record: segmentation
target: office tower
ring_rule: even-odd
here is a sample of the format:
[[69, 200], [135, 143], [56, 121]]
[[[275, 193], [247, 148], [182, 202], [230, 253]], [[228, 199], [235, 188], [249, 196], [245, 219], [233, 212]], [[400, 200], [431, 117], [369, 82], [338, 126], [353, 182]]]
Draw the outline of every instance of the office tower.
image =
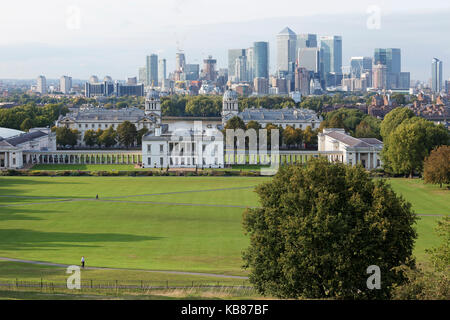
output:
[[247, 76], [247, 58], [246, 56], [242, 56], [236, 59], [234, 77], [235, 82], [241, 82], [248, 81]]
[[186, 60], [185, 55], [183, 52], [179, 52], [177, 53], [176, 54], [176, 67], [175, 71], [177, 71], [184, 72], [185, 70], [186, 64]]
[[146, 63], [146, 68], [147, 74], [146, 81], [146, 85], [151, 86], [159, 85], [158, 84], [158, 56], [155, 54], [151, 54], [153, 55], [147, 56]]
[[200, 67], [199, 64], [186, 64], [185, 70], [186, 76], [186, 80], [195, 81], [199, 80]]
[[450, 79], [448, 80], [446, 80], [445, 83], [445, 93], [448, 95], [450, 95]]
[[254, 92], [258, 95], [265, 95], [269, 94], [269, 82], [268, 78], [256, 77], [253, 82], [254, 84]]
[[93, 84], [98, 83], [99, 83], [99, 80], [97, 76], [93, 75], [92, 75], [89, 80], [89, 83]]
[[47, 87], [46, 80], [45, 76], [41, 75], [37, 78], [37, 89], [36, 91], [41, 94], [47, 94]]
[[381, 64], [386, 65], [387, 67], [387, 72], [390, 73], [400, 73], [401, 71], [401, 49], [387, 48], [388, 49], [381, 48], [377, 48], [376, 50], [375, 48], [374, 59], [374, 65]]
[[342, 36], [324, 36], [320, 38], [320, 43], [321, 65], [321, 71], [323, 79], [328, 79], [328, 74], [332, 73], [335, 74], [338, 79], [342, 72]]
[[114, 93], [117, 97], [128, 96], [144, 96], [144, 84], [130, 83], [131, 79], [131, 82], [135, 82], [136, 78], [129, 78], [127, 82], [127, 84], [124, 84], [116, 82], [114, 85]]
[[246, 62], [246, 70], [247, 74], [246, 77], [246, 81], [253, 81], [254, 75], [254, 48], [252, 47], [245, 50]]
[[259, 78], [264, 78], [268, 79], [269, 77], [269, 43], [267, 42], [254, 42], [254, 77]]
[[202, 77], [200, 77], [204, 80], [211, 81], [216, 81], [217, 77], [217, 73], [215, 69], [216, 68], [217, 60], [212, 58], [212, 56], [207, 57], [209, 58], [203, 60], [203, 62]]
[[309, 87], [310, 83], [310, 71], [304, 68], [298, 67], [295, 70], [295, 79], [294, 77], [295, 83], [295, 90], [296, 92], [300, 92], [302, 96], [306, 96], [309, 95], [310, 89]]
[[318, 47], [317, 39], [317, 35], [315, 34], [298, 34], [297, 37], [297, 47], [296, 52], [297, 54], [300, 49], [309, 48], [314, 48]]
[[144, 83], [145, 85], [147, 77], [146, 71], [146, 67], [142, 67], [140, 68], [139, 69], [139, 83]]
[[436, 58], [435, 57], [432, 61], [432, 91], [436, 93], [440, 93], [442, 90], [443, 70], [443, 65], [442, 61]]
[[167, 77], [166, 63], [166, 59], [160, 59], [159, 61], [158, 72], [158, 76], [159, 84], [163, 84], [162, 83]]
[[296, 61], [297, 35], [289, 28], [287, 27], [281, 31], [277, 36], [277, 68], [278, 72], [283, 71], [289, 71], [291, 63], [295, 63]]
[[398, 89], [408, 89], [411, 87], [410, 72], [402, 72], [399, 74]]
[[362, 75], [367, 72], [372, 72], [373, 59], [370, 57], [352, 57], [350, 62], [351, 72], [351, 77], [360, 79]]
[[64, 94], [69, 94], [72, 88], [72, 78], [67, 76], [62, 76], [60, 79], [60, 91]]
[[301, 48], [298, 52], [298, 56], [297, 60], [298, 64], [298, 67], [304, 68], [311, 72], [318, 73], [320, 72], [320, 50], [317, 48]]
[[380, 64], [378, 64], [373, 66], [373, 86], [374, 88], [383, 90], [388, 89], [387, 86], [387, 81], [388, 69], [386, 65]]
[[235, 69], [236, 61], [238, 58], [246, 55], [246, 50], [244, 49], [232, 49], [228, 50], [228, 70], [229, 74], [228, 75], [231, 80], [234, 81], [235, 73]]

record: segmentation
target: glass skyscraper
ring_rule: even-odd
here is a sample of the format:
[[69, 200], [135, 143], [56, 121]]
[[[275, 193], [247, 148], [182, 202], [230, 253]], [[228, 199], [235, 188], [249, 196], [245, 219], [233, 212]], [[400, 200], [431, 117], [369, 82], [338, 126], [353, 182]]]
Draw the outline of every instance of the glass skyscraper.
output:
[[236, 60], [246, 55], [246, 50], [244, 49], [232, 49], [228, 50], [228, 75], [230, 79], [232, 79], [236, 76], [235, 72], [236, 64]]
[[155, 54], [151, 54], [153, 55], [147, 56], [146, 62], [147, 80], [147, 85], [153, 85], [157, 86], [158, 84], [158, 56]]
[[290, 28], [287, 27], [281, 31], [277, 36], [277, 72], [287, 72], [291, 71], [292, 67], [291, 67], [296, 61], [297, 36]]
[[433, 92], [438, 93], [442, 91], [443, 71], [443, 62], [436, 58], [435, 57], [432, 61], [432, 88]]
[[257, 78], [264, 78], [268, 79], [269, 77], [269, 43], [267, 42], [254, 42], [254, 77]]
[[381, 48], [377, 48], [376, 50], [375, 48], [374, 59], [374, 65], [381, 64], [387, 66], [387, 69], [388, 73], [400, 73], [401, 71], [401, 49], [387, 48], [388, 49]]
[[[320, 38], [320, 56], [321, 64], [320, 62], [321, 75], [322, 81], [325, 81], [327, 85], [335, 86], [340, 84], [340, 80], [342, 77], [342, 36], [324, 36]], [[334, 79], [331, 81], [328, 79]]]

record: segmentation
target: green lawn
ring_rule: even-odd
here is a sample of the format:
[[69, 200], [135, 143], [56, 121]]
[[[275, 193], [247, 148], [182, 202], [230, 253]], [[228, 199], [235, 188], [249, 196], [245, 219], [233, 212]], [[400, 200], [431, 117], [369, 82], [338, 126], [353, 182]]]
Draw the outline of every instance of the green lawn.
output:
[[[231, 275], [246, 275], [242, 269], [241, 252], [249, 244], [241, 225], [243, 207], [260, 205], [253, 187], [271, 178], [226, 177], [4, 177], [0, 177], [0, 256], [78, 265], [81, 255], [86, 257], [88, 265], [120, 268], [201, 272]], [[447, 215], [450, 211], [450, 190], [441, 190], [435, 186], [426, 186], [419, 180], [393, 179], [389, 181], [394, 189], [410, 201], [418, 214]], [[438, 239], [432, 230], [440, 217], [426, 216], [420, 218], [417, 227], [419, 234], [415, 253], [420, 260], [425, 259], [425, 249], [438, 244]], [[7, 273], [0, 263], [0, 279], [14, 277], [10, 269]], [[100, 196], [100, 201], [95, 200], [96, 193]], [[168, 276], [159, 274], [153, 276]]]
[[54, 165], [48, 164], [40, 164], [38, 165], [34, 165], [31, 170], [36, 171], [69, 171], [73, 170], [88, 171], [128, 171], [145, 170], [149, 169], [134, 168], [136, 167], [133, 165], [109, 165], [103, 164], [105, 165], [86, 164], [72, 165], [58, 164]]

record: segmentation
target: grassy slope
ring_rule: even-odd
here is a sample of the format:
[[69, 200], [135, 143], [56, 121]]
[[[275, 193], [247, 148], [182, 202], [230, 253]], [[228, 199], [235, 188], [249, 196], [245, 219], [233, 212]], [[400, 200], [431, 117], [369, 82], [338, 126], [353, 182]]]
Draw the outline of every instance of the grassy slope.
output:
[[[205, 272], [242, 275], [240, 256], [248, 242], [242, 232], [241, 219], [243, 209], [161, 205], [138, 203], [118, 203], [82, 201], [78, 202], [48, 203], [14, 207], [0, 207], [0, 256], [50, 261], [76, 265], [83, 254], [91, 266], [103, 266]], [[114, 178], [70, 177], [55, 178], [45, 177], [26, 178], [22, 177], [0, 177], [0, 195], [8, 195], [12, 198], [0, 199], [4, 203], [23, 203], [31, 201], [13, 197], [14, 195], [78, 198], [110, 197], [143, 195], [166, 192], [255, 186], [267, 179], [232, 177], [227, 178], [195, 177]], [[434, 186], [425, 186], [418, 180], [391, 179], [393, 188], [411, 202], [415, 211], [420, 214], [449, 214], [449, 191], [440, 190]], [[126, 198], [122, 200], [216, 204], [251, 206], [257, 205], [257, 198], [252, 189], [235, 190]], [[416, 246], [416, 253], [420, 261], [424, 256], [425, 249], [437, 244], [438, 240], [432, 231], [439, 217], [421, 217], [418, 225], [419, 239]], [[39, 199], [32, 202], [45, 201]]]

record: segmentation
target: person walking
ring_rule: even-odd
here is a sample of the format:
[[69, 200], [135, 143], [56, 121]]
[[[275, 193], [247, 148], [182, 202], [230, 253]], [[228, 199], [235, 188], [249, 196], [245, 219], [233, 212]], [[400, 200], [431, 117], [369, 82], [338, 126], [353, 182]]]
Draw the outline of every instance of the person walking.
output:
[[84, 270], [85, 264], [85, 260], [84, 256], [82, 256], [81, 261], [81, 265]]
[[96, 196], [96, 200], [100, 199], [99, 198], [98, 193]]

